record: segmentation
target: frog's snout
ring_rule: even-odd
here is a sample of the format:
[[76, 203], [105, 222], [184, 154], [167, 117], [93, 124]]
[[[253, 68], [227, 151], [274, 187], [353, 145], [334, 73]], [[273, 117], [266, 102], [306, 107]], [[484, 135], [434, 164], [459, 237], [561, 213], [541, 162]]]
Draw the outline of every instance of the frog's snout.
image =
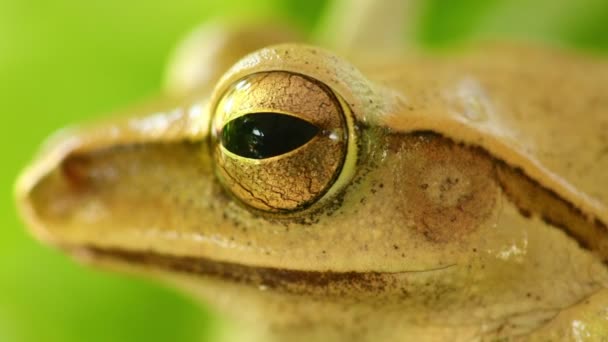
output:
[[86, 187], [86, 181], [88, 172], [82, 159], [71, 157], [75, 149], [80, 146], [78, 136], [73, 129], [66, 129], [51, 137], [44, 145], [39, 157], [26, 168], [20, 175], [15, 186], [15, 196], [18, 210], [29, 229], [38, 239], [55, 244], [57, 237], [48, 229], [52, 222], [57, 222], [68, 217], [68, 211], [80, 202], [78, 197]]

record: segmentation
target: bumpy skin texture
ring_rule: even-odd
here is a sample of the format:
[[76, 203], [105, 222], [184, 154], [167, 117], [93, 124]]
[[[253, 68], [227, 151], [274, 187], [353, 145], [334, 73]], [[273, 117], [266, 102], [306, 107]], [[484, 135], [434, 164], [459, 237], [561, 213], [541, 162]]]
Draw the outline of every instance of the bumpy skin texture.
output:
[[[374, 66], [362, 61], [348, 62], [324, 50], [300, 45], [283, 45], [264, 49], [239, 61], [218, 83], [213, 94], [199, 93], [176, 107], [68, 133], [51, 145], [19, 182], [18, 194], [22, 211], [39, 237], [71, 253], [104, 266], [151, 274], [172, 282], [213, 303], [228, 315], [238, 317], [264, 340], [302, 340], [319, 339], [335, 341], [521, 339], [607, 338], [608, 279], [606, 239], [608, 186], [606, 148], [608, 64], [594, 59], [515, 47], [462, 54], [448, 59], [401, 57]], [[215, 106], [227, 88], [247, 74], [274, 70], [299, 73], [320, 81], [342, 97], [352, 111], [351, 147], [337, 189], [306, 210], [285, 214], [267, 213], [249, 208], [232, 198], [216, 179], [207, 130]]]

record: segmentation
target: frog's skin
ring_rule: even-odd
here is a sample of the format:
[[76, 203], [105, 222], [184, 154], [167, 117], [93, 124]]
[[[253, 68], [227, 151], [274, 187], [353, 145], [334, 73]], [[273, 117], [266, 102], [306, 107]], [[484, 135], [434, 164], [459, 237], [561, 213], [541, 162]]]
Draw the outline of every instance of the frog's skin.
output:
[[[199, 41], [190, 39], [170, 78], [178, 98], [169, 104], [152, 105], [105, 122], [68, 129], [51, 140], [17, 183], [17, 200], [22, 214], [36, 237], [84, 261], [107, 268], [149, 275], [178, 286], [216, 307], [241, 325], [233, 329], [243, 340], [338, 341], [453, 340], [601, 340], [608, 337], [608, 61], [554, 50], [515, 46], [487, 46], [445, 56], [397, 55], [366, 58], [352, 52], [348, 58], [311, 45], [290, 44], [272, 45], [245, 56], [226, 72], [239, 50], [198, 59], [186, 56]], [[294, 210], [253, 207], [247, 199], [237, 198], [221, 177], [212, 121], [227, 90], [245, 76], [261, 72], [295, 74], [294, 82], [262, 87], [261, 98], [304, 111], [314, 100], [307, 96], [280, 97], [303, 92], [299, 79], [315, 79], [337, 96], [348, 128], [344, 163], [325, 194]], [[274, 192], [289, 198], [292, 185], [282, 183]], [[212, 71], [205, 76], [195, 77], [201, 70]], [[317, 181], [313, 174], [295, 174]], [[227, 41], [239, 36], [233, 29]]]

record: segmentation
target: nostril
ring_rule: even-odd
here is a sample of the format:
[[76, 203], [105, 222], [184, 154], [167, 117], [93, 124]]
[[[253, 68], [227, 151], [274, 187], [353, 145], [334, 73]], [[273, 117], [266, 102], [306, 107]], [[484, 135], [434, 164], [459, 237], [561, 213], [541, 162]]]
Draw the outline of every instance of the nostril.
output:
[[83, 187], [91, 181], [91, 176], [90, 169], [91, 171], [92, 162], [89, 158], [82, 156], [71, 156], [63, 161], [61, 165], [61, 171], [63, 176], [67, 183], [77, 189]]
[[114, 158], [112, 153], [100, 152], [93, 152], [95, 153], [79, 154], [70, 155], [62, 161], [58, 170], [63, 182], [68, 186], [69, 190], [78, 192], [88, 189], [100, 189], [115, 183], [118, 179], [120, 167]]

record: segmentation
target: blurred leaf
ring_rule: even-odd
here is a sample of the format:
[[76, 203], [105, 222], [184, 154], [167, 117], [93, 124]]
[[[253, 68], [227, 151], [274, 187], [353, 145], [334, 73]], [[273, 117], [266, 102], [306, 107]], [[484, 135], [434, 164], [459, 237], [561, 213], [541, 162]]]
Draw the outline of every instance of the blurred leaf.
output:
[[311, 30], [317, 24], [321, 11], [326, 8], [329, 2], [328, 0], [313, 0], [303, 1], [281, 0], [276, 3], [283, 13], [290, 19], [292, 23], [306, 30]]
[[473, 34], [484, 17], [502, 1], [495, 0], [465, 0], [457, 1], [429, 0], [423, 2], [417, 39], [424, 45], [433, 46], [439, 46], [464, 40]]
[[454, 44], [468, 40], [500, 40], [509, 39], [546, 42], [574, 47], [598, 50], [608, 49], [608, 2], [601, 0], [531, 0], [466, 0], [449, 2], [438, 0], [428, 0], [423, 8], [422, 22], [418, 37], [421, 42], [427, 46], [436, 47]]

